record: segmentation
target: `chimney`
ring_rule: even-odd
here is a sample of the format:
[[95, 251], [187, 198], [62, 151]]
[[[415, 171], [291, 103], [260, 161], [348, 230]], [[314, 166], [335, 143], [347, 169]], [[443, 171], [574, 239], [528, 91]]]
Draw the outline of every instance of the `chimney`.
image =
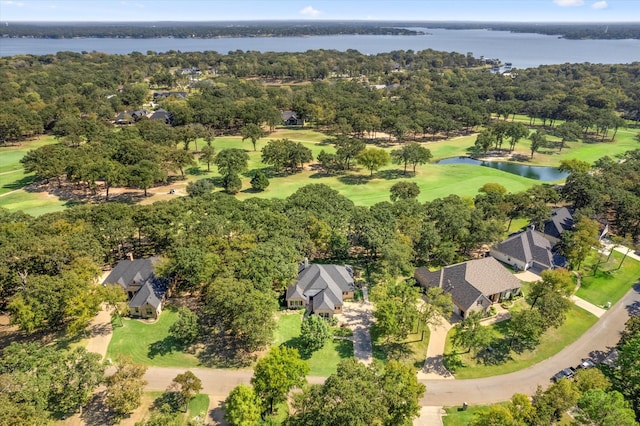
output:
[[307, 257], [305, 257], [304, 260], [304, 269], [307, 269], [309, 266], [309, 261]]
[[134, 260], [133, 254], [132, 252], [128, 252], [127, 255], [129, 259], [129, 260], [133, 262]]

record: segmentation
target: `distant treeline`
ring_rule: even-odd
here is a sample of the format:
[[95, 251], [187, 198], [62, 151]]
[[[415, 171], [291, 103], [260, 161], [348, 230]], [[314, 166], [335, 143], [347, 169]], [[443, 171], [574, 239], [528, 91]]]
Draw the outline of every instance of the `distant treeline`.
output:
[[[499, 31], [508, 31], [522, 33], [535, 33], [553, 36], [554, 35], [568, 39], [640, 39], [640, 23], [539, 23], [531, 22], [531, 23], [465, 22], [427, 22], [419, 24], [434, 28], [457, 29], [489, 29]], [[416, 27], [415, 22], [409, 27]]]
[[162, 22], [156, 23], [148, 22], [146, 23], [93, 23], [85, 24], [63, 23], [12, 23], [1, 30], [2, 37], [14, 37], [51, 38], [55, 39], [81, 37], [110, 38], [157, 38], [164, 37], [187, 38], [257, 37], [292, 37], [334, 35], [419, 35], [424, 33], [415, 29], [399, 28], [383, 24], [334, 22], [330, 23], [312, 22], [284, 22], [278, 23], [252, 22]]
[[166, 37], [189, 38], [250, 37], [283, 37], [333, 35], [424, 35], [423, 28], [470, 29], [486, 29], [524, 33], [534, 33], [557, 36], [569, 39], [640, 39], [640, 23], [534, 23], [474, 22], [440, 22], [436, 21], [412, 22], [383, 22], [333, 21], [329, 22], [313, 21], [239, 21], [235, 22], [141, 22], [113, 23], [10, 23], [0, 32], [3, 37], [62, 38], [85, 37], [110, 38], [151, 38]]

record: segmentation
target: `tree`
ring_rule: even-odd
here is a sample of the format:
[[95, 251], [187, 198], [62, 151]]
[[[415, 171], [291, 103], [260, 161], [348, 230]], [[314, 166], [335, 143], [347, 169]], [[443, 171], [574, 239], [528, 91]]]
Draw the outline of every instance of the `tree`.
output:
[[124, 357], [117, 360], [115, 373], [107, 378], [106, 383], [107, 387], [106, 392], [105, 404], [111, 409], [121, 416], [125, 416], [133, 411], [140, 405], [144, 387], [147, 383], [143, 378], [147, 368], [146, 366], [133, 363], [130, 359]]
[[529, 131], [526, 126], [522, 123], [516, 122], [510, 122], [505, 134], [506, 136], [510, 138], [510, 151], [513, 151], [515, 147], [519, 140], [529, 135]]
[[252, 178], [250, 182], [252, 189], [259, 191], [264, 191], [268, 187], [270, 183], [265, 173], [260, 170], [257, 170]]
[[544, 321], [540, 314], [537, 310], [524, 310], [513, 312], [508, 324], [510, 337], [509, 348], [513, 348], [513, 344], [516, 340], [524, 347], [532, 347], [536, 345], [540, 336], [544, 331]]
[[302, 355], [308, 355], [322, 348], [328, 340], [330, 340], [332, 336], [331, 331], [326, 321], [321, 316], [311, 314], [302, 320], [301, 327], [300, 338], [305, 354]]
[[563, 232], [560, 244], [560, 251], [570, 262], [574, 269], [579, 269], [582, 263], [590, 253], [592, 247], [600, 248], [599, 233], [599, 227], [597, 222], [583, 215], [575, 224], [573, 230]]
[[241, 130], [242, 142], [246, 139], [250, 139], [252, 143], [255, 152], [257, 150], [256, 145], [258, 140], [266, 135], [262, 128], [258, 125], [253, 123], [249, 123], [242, 127]]
[[410, 366], [391, 360], [386, 365], [382, 374], [379, 379], [381, 389], [387, 409], [387, 415], [384, 421], [384, 425], [409, 425], [413, 424], [413, 419], [419, 415], [420, 409], [419, 401], [427, 390], [424, 384], [418, 382], [416, 373]]
[[607, 392], [601, 389], [593, 389], [585, 392], [579, 399], [577, 403], [580, 410], [576, 417], [580, 424], [603, 426], [636, 426], [637, 424], [634, 411], [632, 410], [628, 401], [625, 401], [623, 395], [616, 391]]
[[561, 419], [565, 412], [575, 406], [580, 396], [579, 392], [572, 381], [567, 379], [561, 379], [550, 386], [543, 392], [539, 386], [533, 398], [533, 404], [536, 410], [536, 418], [537, 424], [554, 424]]
[[112, 317], [118, 318], [121, 327], [123, 326], [122, 317], [123, 312], [121, 312], [122, 306], [127, 300], [126, 295], [122, 288], [119, 284], [108, 284], [101, 287], [101, 298], [106, 304], [106, 305], [112, 309]]
[[479, 133], [474, 143], [477, 148], [481, 149], [486, 154], [493, 145], [497, 143], [497, 138], [495, 134], [490, 128]]
[[548, 146], [548, 142], [546, 138], [546, 134], [542, 131], [539, 130], [530, 135], [531, 144], [530, 145], [531, 158], [533, 158], [535, 152], [539, 151], [541, 147], [542, 148]]
[[185, 372], [177, 375], [173, 380], [173, 385], [179, 389], [178, 392], [183, 403], [185, 413], [188, 409], [188, 405], [191, 400], [202, 390], [202, 384], [201, 380], [190, 371]]
[[640, 416], [640, 358], [638, 355], [640, 352], [640, 335], [637, 335], [627, 340], [618, 347], [618, 356], [611, 371], [611, 378], [614, 390], [620, 392], [628, 402], [629, 401], [637, 416]]
[[447, 319], [450, 318], [453, 311], [453, 303], [451, 294], [446, 292], [442, 288], [436, 287], [432, 287], [427, 290], [423, 297], [423, 302], [419, 307], [420, 320], [426, 325], [439, 325], [443, 319]]
[[579, 139], [582, 134], [582, 130], [579, 124], [575, 122], [567, 121], [556, 127], [555, 131], [557, 136], [561, 138], [561, 141], [559, 147], [559, 151], [561, 152], [565, 145], [566, 141], [574, 141]]
[[508, 407], [497, 405], [493, 405], [488, 408], [481, 410], [474, 414], [470, 424], [472, 426], [524, 426], [524, 423], [516, 421]]
[[559, 268], [552, 270], [546, 270], [542, 272], [541, 277], [543, 279], [532, 283], [529, 292], [530, 302], [532, 308], [536, 306], [539, 298], [550, 292], [554, 292], [566, 297], [570, 296], [573, 292], [575, 285], [573, 280], [569, 271], [563, 268]]
[[404, 164], [404, 174], [406, 174], [406, 169], [408, 164], [412, 164], [414, 175], [417, 164], [426, 164], [432, 157], [430, 150], [415, 142], [411, 142], [403, 145], [400, 149], [391, 151], [391, 157], [394, 164]]
[[235, 426], [253, 426], [257, 424], [260, 419], [261, 412], [260, 401], [253, 388], [244, 384], [240, 384], [233, 389], [225, 400], [224, 407], [224, 419]]
[[340, 161], [342, 161], [346, 170], [350, 170], [351, 160], [357, 157], [358, 153], [359, 154], [366, 149], [366, 144], [361, 140], [344, 136], [337, 136], [334, 141], [336, 149], [336, 155]]
[[359, 164], [361, 164], [365, 167], [370, 170], [371, 173], [370, 176], [373, 176], [373, 172], [378, 170], [382, 167], [389, 163], [390, 159], [389, 154], [385, 150], [376, 148], [369, 148], [359, 153], [356, 158]]
[[188, 183], [186, 189], [187, 194], [191, 197], [199, 197], [211, 193], [215, 189], [215, 185], [210, 178], [205, 178], [194, 181]]
[[200, 333], [200, 327], [198, 323], [198, 318], [196, 314], [187, 308], [182, 307], [178, 309], [178, 319], [169, 327], [169, 334], [178, 341], [184, 344], [189, 344], [194, 342], [198, 337]]
[[598, 389], [606, 391], [610, 389], [612, 385], [611, 381], [604, 374], [599, 368], [589, 368], [587, 369], [579, 369], [575, 374], [573, 380], [576, 387], [583, 394], [589, 390]]
[[213, 161], [218, 168], [219, 173], [223, 176], [223, 178], [230, 176], [235, 176], [246, 171], [249, 158], [248, 154], [243, 150], [235, 148], [228, 148], [220, 151], [215, 157]]
[[395, 282], [392, 281], [376, 285], [371, 292], [371, 298], [375, 303], [375, 308], [373, 314], [376, 321], [376, 328], [386, 337], [387, 341], [393, 340], [398, 341], [405, 339], [417, 323], [419, 317], [419, 313], [417, 305], [420, 294], [418, 288], [405, 281], [401, 281]]
[[337, 154], [333, 153], [328, 153], [323, 150], [317, 155], [317, 160], [319, 164], [325, 171], [328, 174], [332, 173], [339, 170], [343, 169], [343, 165], [339, 158]]
[[591, 169], [591, 164], [585, 161], [580, 160], [576, 159], [568, 159], [566, 160], [561, 160], [558, 169], [559, 171], [566, 172], [570, 174], [577, 173], [588, 173]]
[[417, 198], [420, 193], [420, 190], [418, 186], [415, 182], [401, 181], [394, 184], [390, 189], [390, 197], [393, 202], [398, 200], [413, 199]]
[[483, 326], [479, 323], [482, 317], [482, 312], [472, 312], [459, 323], [455, 327], [456, 331], [452, 339], [453, 343], [457, 346], [467, 348], [469, 352], [472, 350], [477, 351], [486, 348], [491, 340], [492, 336], [489, 328]]
[[279, 346], [271, 349], [264, 358], [259, 359], [254, 369], [254, 374], [251, 381], [256, 393], [263, 401], [263, 406], [269, 413], [273, 412], [274, 404], [285, 401], [286, 397], [290, 390], [296, 387], [302, 387], [306, 382], [306, 376], [309, 372], [309, 368], [306, 362], [300, 358], [299, 352], [295, 349], [284, 346]]
[[144, 190], [144, 196], [147, 197], [147, 189], [153, 185], [154, 183], [164, 179], [165, 177], [158, 164], [149, 160], [141, 160], [141, 161], [130, 167], [128, 173], [130, 185], [131, 184]]
[[200, 155], [200, 160], [205, 162], [207, 165], [207, 172], [210, 172], [210, 165], [213, 161], [214, 163], [215, 155], [215, 149], [214, 147], [209, 145], [205, 145], [202, 149]]

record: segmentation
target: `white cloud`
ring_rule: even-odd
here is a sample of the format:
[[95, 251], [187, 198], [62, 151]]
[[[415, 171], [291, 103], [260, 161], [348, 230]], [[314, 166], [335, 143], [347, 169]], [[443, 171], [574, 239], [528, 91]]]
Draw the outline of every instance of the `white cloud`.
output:
[[1, 1], [0, 4], [2, 6], [10, 6], [23, 7], [25, 3], [13, 1], [8, 0], [6, 1]]
[[316, 9], [315, 10], [312, 6], [308, 6], [300, 10], [300, 14], [314, 17], [319, 15], [320, 13], [320, 11]]
[[584, 4], [584, 0], [554, 0], [554, 3], [562, 7], [570, 7], [581, 6]]
[[604, 9], [608, 7], [608, 5], [607, 1], [603, 0], [602, 1], [598, 1], [594, 3], [593, 2], [592, 8], [595, 9]]

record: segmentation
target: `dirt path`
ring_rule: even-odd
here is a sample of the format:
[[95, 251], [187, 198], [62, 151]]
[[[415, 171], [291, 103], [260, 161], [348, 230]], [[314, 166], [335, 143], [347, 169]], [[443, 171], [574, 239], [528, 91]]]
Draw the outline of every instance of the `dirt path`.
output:
[[90, 334], [89, 341], [87, 345], [87, 350], [90, 352], [94, 352], [100, 354], [103, 360], [105, 359], [108, 346], [112, 337], [113, 331], [111, 323], [111, 315], [104, 303], [101, 310], [92, 321], [89, 326]]

